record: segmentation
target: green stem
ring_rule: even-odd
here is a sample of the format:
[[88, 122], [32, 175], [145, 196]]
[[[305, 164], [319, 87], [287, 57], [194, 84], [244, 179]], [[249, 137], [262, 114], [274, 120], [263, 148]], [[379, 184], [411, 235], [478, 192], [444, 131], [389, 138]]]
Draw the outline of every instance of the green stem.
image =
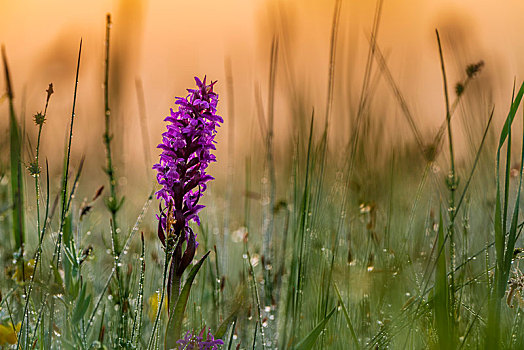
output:
[[105, 124], [104, 142], [106, 149], [106, 171], [108, 175], [110, 187], [110, 197], [108, 201], [108, 207], [111, 213], [112, 219], [112, 225], [114, 236], [113, 238], [115, 242], [115, 250], [118, 254], [120, 250], [117, 238], [117, 226], [116, 216], [119, 206], [116, 194], [116, 183], [112, 157], [111, 146], [112, 135], [110, 129], [110, 121], [111, 111], [109, 105], [109, 90], [108, 86], [109, 80], [109, 61], [110, 39], [111, 18], [110, 14], [107, 15], [106, 30], [106, 41], [105, 64], [104, 92]]
[[[450, 270], [455, 271], [455, 241], [454, 237], [455, 229], [454, 225], [455, 217], [455, 194], [457, 187], [457, 181], [455, 167], [455, 162], [451, 122], [451, 116], [447, 83], [444, 60], [443, 56], [441, 43], [438, 31], [437, 29], [436, 33], [439, 51], [443, 80], [445, 100], [446, 110], [446, 118], [448, 135], [450, 159], [450, 172], [448, 176], [447, 183], [450, 195], [449, 200], [448, 214], [450, 219], [449, 226], [448, 226], [450, 262]], [[450, 277], [451, 304], [450, 305], [452, 315], [455, 315], [455, 298], [454, 294], [455, 288], [455, 277], [453, 272]]]

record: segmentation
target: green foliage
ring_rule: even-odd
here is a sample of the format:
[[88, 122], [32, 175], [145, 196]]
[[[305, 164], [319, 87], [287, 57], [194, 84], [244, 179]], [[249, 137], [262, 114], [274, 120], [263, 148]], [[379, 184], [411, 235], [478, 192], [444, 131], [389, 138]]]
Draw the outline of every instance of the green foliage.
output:
[[176, 347], [176, 341], [181, 338], [184, 315], [192, 286], [198, 272], [206, 259], [210, 253], [209, 250], [191, 269], [176, 302], [169, 313], [169, 319], [166, 327], [164, 348], [167, 350]]
[[335, 312], [337, 308], [335, 306], [328, 314], [307, 336], [294, 347], [294, 350], [308, 350], [312, 349], [317, 339], [326, 326], [327, 323], [331, 317]]
[[[496, 173], [497, 186], [494, 223], [496, 262], [494, 281], [489, 302], [489, 307], [488, 322], [486, 334], [486, 347], [491, 348], [500, 346], [501, 319], [500, 315], [501, 311], [501, 300], [504, 295], [510, 272], [517, 235], [523, 165], [524, 163], [524, 142], [521, 154], [519, 178], [519, 184], [515, 200], [514, 209], [509, 230], [507, 232], [507, 213], [509, 205], [509, 189], [510, 173], [511, 151], [511, 131], [512, 125], [524, 94], [524, 83], [523, 83], [513, 101], [499, 138], [496, 161], [497, 167], [497, 175]], [[500, 153], [507, 139], [507, 145], [506, 168], [504, 179], [505, 185], [505, 190], [503, 200], [501, 193], [501, 184], [499, 171], [500, 167]]]

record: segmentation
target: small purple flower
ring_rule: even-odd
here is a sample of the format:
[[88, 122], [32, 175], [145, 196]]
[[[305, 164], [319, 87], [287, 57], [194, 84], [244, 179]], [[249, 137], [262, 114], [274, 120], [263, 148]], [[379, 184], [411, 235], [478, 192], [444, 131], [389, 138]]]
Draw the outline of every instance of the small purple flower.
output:
[[221, 339], [215, 339], [209, 330], [207, 334], [207, 339], [203, 338], [205, 331], [205, 326], [201, 331], [199, 335], [195, 335], [190, 331], [187, 332], [183, 339], [178, 340], [176, 344], [179, 344], [179, 350], [218, 350], [220, 345], [224, 344]]
[[[211, 151], [215, 149], [215, 141], [216, 129], [224, 121], [217, 113], [218, 95], [212, 90], [216, 81], [206, 85], [206, 78], [202, 81], [195, 76], [197, 88], [186, 90], [190, 93], [185, 97], [177, 97], [176, 102], [178, 109], [175, 113], [171, 108], [171, 114], [164, 120], [168, 122], [167, 131], [162, 134], [162, 143], [156, 147], [162, 150], [159, 162], [153, 166], [157, 173], [157, 181], [163, 187], [155, 194], [160, 199], [158, 233], [159, 238], [166, 249], [172, 256], [168, 285], [168, 301], [170, 296], [170, 290], [173, 278], [181, 276], [194, 257], [197, 245], [195, 234], [189, 226], [190, 220], [200, 224], [198, 213], [205, 206], [198, 203], [206, 188], [206, 183], [214, 178], [206, 173], [207, 165], [217, 160]], [[185, 241], [187, 243], [184, 253], [181, 249]]]

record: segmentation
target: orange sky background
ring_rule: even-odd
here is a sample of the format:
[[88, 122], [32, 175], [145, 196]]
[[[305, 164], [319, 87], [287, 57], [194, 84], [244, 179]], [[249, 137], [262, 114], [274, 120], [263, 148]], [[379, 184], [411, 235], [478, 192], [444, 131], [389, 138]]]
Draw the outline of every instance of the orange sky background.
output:
[[[283, 141], [292, 136], [286, 85], [290, 79], [304, 91], [309, 109], [324, 110], [326, 101], [329, 43], [334, 1], [309, 0], [143, 1], [139, 0], [117, 1], [40, 1], [36, 0], [16, 1], [0, 0], [0, 42], [6, 46], [14, 84], [18, 115], [25, 113], [26, 118], [43, 109], [47, 84], [53, 81], [56, 92], [51, 99], [43, 142], [44, 152], [51, 153], [55, 147], [62, 149], [71, 106], [77, 50], [80, 37], [84, 43], [80, 76], [73, 154], [79, 155], [90, 150], [102, 151], [103, 89], [105, 15], [109, 12], [113, 17], [111, 44], [112, 89], [116, 89], [120, 102], [112, 94], [112, 112], [120, 124], [114, 126], [116, 132], [125, 130], [124, 153], [133, 157], [142, 150], [134, 79], [143, 81], [152, 155], [164, 128], [163, 119], [173, 105], [174, 97], [182, 95], [193, 83], [192, 76], [198, 75], [220, 80], [217, 89], [221, 96], [220, 113], [228, 120], [224, 67], [226, 56], [231, 60], [234, 81], [237, 155], [247, 154], [253, 145], [250, 140], [260, 137], [255, 111], [254, 86], [260, 84], [264, 102], [267, 97], [269, 50], [273, 33], [280, 32], [281, 48], [277, 78], [276, 116], [277, 124], [276, 139]], [[388, 58], [389, 67], [419, 123], [432, 131], [443, 121], [444, 113], [441, 77], [434, 29], [438, 27], [444, 42], [444, 52], [449, 72], [450, 87], [463, 76], [464, 65], [482, 59], [487, 63], [479, 81], [486, 105], [496, 104], [498, 119], [507, 112], [514, 76], [519, 82], [524, 76], [524, 1], [484, 1], [400, 0], [384, 2], [378, 43]], [[342, 126], [338, 131], [347, 129], [344, 113], [357, 104], [375, 6], [375, 1], [353, 1], [343, 0], [335, 69], [334, 121]], [[388, 87], [382, 83], [376, 109], [381, 113], [387, 111], [392, 135], [405, 133], [405, 123]], [[1, 115], [8, 115], [5, 101], [0, 104]], [[225, 126], [218, 136], [219, 142], [227, 137]], [[5, 117], [0, 124], [5, 126]]]

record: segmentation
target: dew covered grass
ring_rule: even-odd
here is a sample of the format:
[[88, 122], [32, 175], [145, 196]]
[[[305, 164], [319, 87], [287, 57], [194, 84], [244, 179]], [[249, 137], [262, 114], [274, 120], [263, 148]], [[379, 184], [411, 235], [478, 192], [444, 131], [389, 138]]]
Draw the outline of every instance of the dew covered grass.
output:
[[[524, 277], [519, 263], [523, 255], [521, 193], [524, 154], [523, 107], [524, 86], [517, 77], [506, 106], [494, 106], [474, 94], [487, 87], [477, 82], [485, 66], [480, 56], [464, 67], [459, 81], [448, 81], [449, 52], [435, 31], [435, 61], [441, 71], [442, 94], [434, 97], [445, 106], [440, 128], [427, 133], [421, 126], [391, 72], [377, 40], [382, 2], [378, 0], [361, 87], [345, 110], [334, 94], [341, 78], [337, 72], [337, 39], [342, 1], [335, 1], [330, 36], [330, 51], [324, 69], [327, 75], [326, 98], [321, 106], [311, 105], [292, 84], [289, 95], [278, 94], [276, 84], [287, 72], [282, 38], [275, 34], [270, 45], [266, 92], [256, 87], [250, 116], [235, 115], [235, 67], [226, 59], [225, 78], [212, 87], [219, 97], [217, 113], [225, 120], [216, 132], [227, 135], [215, 146], [226, 151], [206, 171], [221, 174], [199, 189], [205, 207], [199, 212], [200, 224], [189, 220], [179, 231], [181, 205], [160, 201], [155, 194], [160, 188], [152, 168], [162, 150], [148, 150], [149, 136], [160, 141], [161, 135], [149, 135], [145, 107], [147, 93], [137, 79], [136, 87], [144, 151], [128, 164], [120, 156], [111, 93], [111, 16], [106, 22], [103, 88], [103, 109], [97, 117], [105, 130], [93, 143], [103, 143], [105, 154], [88, 153], [84, 158], [71, 153], [78, 130], [76, 126], [77, 83], [82, 82], [82, 40], [75, 61], [76, 80], [71, 82], [71, 111], [64, 129], [68, 133], [59, 157], [40, 153], [40, 140], [50, 134], [46, 124], [48, 105], [53, 104], [53, 84], [42, 90], [44, 104], [31, 123], [22, 123], [11, 81], [9, 51], [2, 49], [5, 97], [0, 100], [2, 118], [9, 120], [6, 140], [0, 140], [0, 348], [41, 349], [191, 349], [189, 339], [224, 349], [414, 349], [524, 348]], [[378, 83], [385, 84], [405, 126], [402, 142], [391, 141], [397, 131], [385, 126], [376, 91]], [[254, 149], [245, 157], [234, 156], [239, 144], [234, 122], [241, 117], [252, 119], [259, 137], [249, 141]], [[276, 141], [283, 98], [291, 107], [291, 130], [283, 143]], [[126, 188], [119, 183], [123, 170], [146, 177]], [[189, 264], [179, 271], [170, 266], [185, 259], [176, 254], [177, 241]], [[199, 246], [191, 256], [191, 233], [184, 241], [182, 232], [194, 232]], [[86, 167], [92, 157], [99, 159], [104, 169]], [[176, 156], [189, 163], [192, 158], [180, 151]], [[160, 235], [157, 214], [164, 220]], [[340, 132], [342, 119], [350, 126]]]

